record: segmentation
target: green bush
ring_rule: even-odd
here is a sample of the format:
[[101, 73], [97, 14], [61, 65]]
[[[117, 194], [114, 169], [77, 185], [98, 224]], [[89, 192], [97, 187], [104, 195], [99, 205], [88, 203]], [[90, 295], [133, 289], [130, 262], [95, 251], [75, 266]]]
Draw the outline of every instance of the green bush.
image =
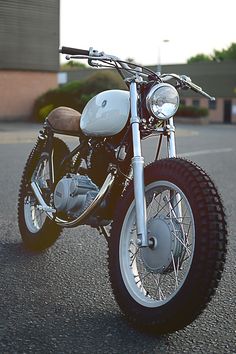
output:
[[206, 108], [190, 106], [180, 105], [178, 111], [176, 112], [176, 116], [187, 117], [207, 117], [208, 115], [208, 109]]
[[47, 92], [38, 98], [35, 102], [33, 111], [34, 119], [39, 122], [43, 122], [49, 113], [55, 108], [62, 106], [66, 106], [72, 108], [81, 112], [86, 104], [92, 97], [100, 92], [111, 89], [127, 89], [127, 87], [123, 81], [117, 73], [109, 71], [101, 71], [97, 72], [87, 79], [79, 81], [74, 81], [64, 85], [61, 87]]

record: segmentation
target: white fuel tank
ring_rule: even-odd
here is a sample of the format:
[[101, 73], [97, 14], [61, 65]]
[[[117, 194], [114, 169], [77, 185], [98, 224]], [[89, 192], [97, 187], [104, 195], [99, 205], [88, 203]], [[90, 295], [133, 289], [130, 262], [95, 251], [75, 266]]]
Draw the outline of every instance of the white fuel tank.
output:
[[80, 122], [80, 127], [84, 134], [88, 136], [103, 136], [103, 137], [116, 135], [118, 133], [123, 129], [127, 122], [129, 116], [130, 108], [129, 92], [122, 90], [109, 90], [100, 93], [92, 98], [87, 104], [83, 110]]

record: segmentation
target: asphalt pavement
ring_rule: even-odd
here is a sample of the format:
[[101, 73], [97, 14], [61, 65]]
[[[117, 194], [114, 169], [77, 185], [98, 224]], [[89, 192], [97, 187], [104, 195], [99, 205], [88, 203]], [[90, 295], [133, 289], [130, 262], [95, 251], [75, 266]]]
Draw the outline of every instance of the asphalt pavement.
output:
[[[125, 321], [114, 299], [108, 277], [107, 262], [107, 243], [94, 229], [84, 226], [64, 231], [60, 239], [46, 252], [39, 254], [29, 253], [23, 248], [17, 224], [17, 201], [20, 179], [25, 162], [34, 144], [39, 126], [35, 124], [0, 123], [0, 160], [1, 164], [0, 183], [0, 353], [129, 353], [236, 353], [236, 190], [235, 186], [236, 176], [236, 126], [223, 125], [195, 126], [177, 126], [177, 149], [179, 156], [190, 158], [204, 168], [212, 177], [216, 183], [223, 198], [228, 219], [229, 231], [229, 245], [226, 265], [222, 280], [215, 296], [203, 314], [193, 323], [183, 330], [169, 335], [155, 336], [136, 331]], [[144, 143], [146, 161], [152, 160], [154, 138]], [[73, 139], [68, 139], [69, 143], [73, 144]]]

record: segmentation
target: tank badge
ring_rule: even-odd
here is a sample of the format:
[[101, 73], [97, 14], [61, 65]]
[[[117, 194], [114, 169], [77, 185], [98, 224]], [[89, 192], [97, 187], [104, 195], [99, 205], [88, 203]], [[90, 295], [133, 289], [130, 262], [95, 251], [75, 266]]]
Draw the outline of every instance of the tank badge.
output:
[[107, 100], [104, 100], [102, 103], [102, 107], [104, 108], [107, 104]]

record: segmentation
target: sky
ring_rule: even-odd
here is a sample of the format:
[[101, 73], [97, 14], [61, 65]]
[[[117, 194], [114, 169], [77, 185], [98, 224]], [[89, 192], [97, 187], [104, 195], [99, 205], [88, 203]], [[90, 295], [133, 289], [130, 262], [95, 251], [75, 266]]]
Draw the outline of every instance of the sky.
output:
[[145, 65], [164, 64], [185, 63], [190, 57], [200, 53], [211, 54], [214, 49], [221, 50], [229, 47], [231, 43], [236, 42], [236, 0], [198, 0], [194, 1], [188, 0], [147, 0], [143, 1], [135, 0], [60, 0], [61, 5], [60, 12], [60, 45], [86, 49], [92, 47], [100, 51], [117, 56], [122, 59], [132, 58], [138, 63]]

